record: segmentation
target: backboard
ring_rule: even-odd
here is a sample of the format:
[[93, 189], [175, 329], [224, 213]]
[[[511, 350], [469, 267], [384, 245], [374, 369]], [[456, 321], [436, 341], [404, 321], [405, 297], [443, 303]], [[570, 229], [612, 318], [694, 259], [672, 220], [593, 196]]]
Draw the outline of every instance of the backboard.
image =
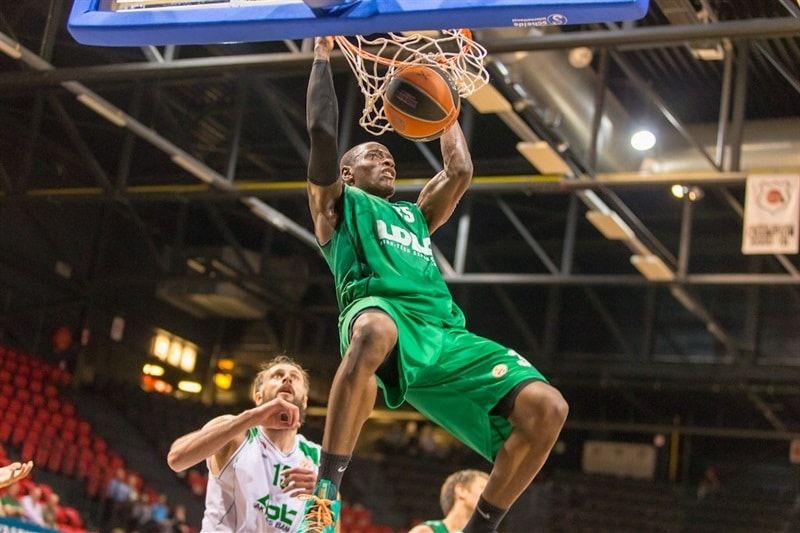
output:
[[315, 0], [75, 0], [68, 23], [69, 31], [78, 42], [85, 44], [111, 46], [131, 46], [265, 41], [311, 37], [325, 35], [364, 35], [378, 33], [437, 29], [561, 25], [639, 19], [646, 14], [649, 0]]

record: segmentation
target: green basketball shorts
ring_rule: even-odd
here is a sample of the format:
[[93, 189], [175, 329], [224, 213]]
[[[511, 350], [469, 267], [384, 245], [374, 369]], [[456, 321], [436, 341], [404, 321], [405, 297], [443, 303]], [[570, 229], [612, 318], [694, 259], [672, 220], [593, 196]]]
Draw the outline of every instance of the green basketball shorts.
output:
[[386, 372], [379, 372], [378, 383], [383, 391], [387, 407], [396, 408], [406, 400], [425, 416], [442, 427], [491, 462], [512, 430], [507, 418], [491, 412], [504, 397], [518, 385], [527, 381], [547, 381], [541, 373], [515, 351], [456, 326], [405, 309], [394, 300], [377, 297], [365, 297], [354, 302], [344, 310], [339, 320], [341, 354], [345, 354], [349, 344], [352, 323], [364, 310], [379, 309], [394, 319], [398, 332], [395, 361], [398, 368]]

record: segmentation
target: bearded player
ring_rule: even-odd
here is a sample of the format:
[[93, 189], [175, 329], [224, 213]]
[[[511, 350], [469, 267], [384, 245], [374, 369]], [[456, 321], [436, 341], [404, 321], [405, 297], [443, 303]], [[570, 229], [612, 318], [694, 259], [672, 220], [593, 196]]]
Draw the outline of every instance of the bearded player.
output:
[[305, 502], [299, 496], [310, 493], [315, 484], [321, 448], [298, 433], [307, 405], [309, 382], [308, 373], [291, 358], [281, 355], [264, 364], [253, 382], [252, 395], [256, 406], [237, 415], [223, 415], [212, 420], [200, 429], [179, 438], [172, 444], [168, 456], [169, 466], [177, 473], [205, 460], [209, 473], [206, 495], [206, 507], [202, 524], [202, 532], [274, 532], [293, 533], [299, 530]]

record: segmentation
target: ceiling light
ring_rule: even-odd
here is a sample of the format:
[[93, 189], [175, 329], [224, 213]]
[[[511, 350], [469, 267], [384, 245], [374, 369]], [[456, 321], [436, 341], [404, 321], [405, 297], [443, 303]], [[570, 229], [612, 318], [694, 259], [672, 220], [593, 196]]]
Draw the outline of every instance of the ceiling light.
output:
[[613, 240], [626, 240], [634, 238], [634, 233], [628, 225], [614, 212], [604, 213], [597, 211], [590, 211], [586, 213], [586, 218], [607, 238]]
[[638, 151], [647, 151], [653, 148], [656, 143], [656, 137], [654, 133], [648, 130], [641, 130], [634, 133], [631, 138], [631, 146]]
[[491, 84], [486, 83], [467, 98], [470, 103], [479, 113], [486, 114], [508, 112], [512, 111], [512, 107], [508, 100]]
[[22, 55], [21, 43], [13, 41], [2, 35], [0, 35], [0, 51], [1, 51], [13, 59], [20, 59]]
[[675, 277], [674, 273], [663, 261], [660, 257], [653, 255], [633, 255], [630, 259], [633, 266], [647, 279], [651, 281], [673, 281]]
[[516, 146], [517, 150], [542, 174], [568, 175], [572, 173], [570, 168], [558, 152], [551, 147], [546, 141], [539, 141], [537, 142], [519, 142]]
[[672, 195], [679, 199], [683, 199], [685, 196], [689, 200], [693, 202], [701, 200], [704, 196], [703, 190], [696, 186], [688, 187], [684, 185], [680, 185], [676, 184], [671, 187], [671, 191]]
[[79, 101], [91, 109], [117, 126], [123, 127], [127, 124], [124, 114], [106, 101], [92, 95], [86, 93], [77, 95], [77, 100]]
[[577, 47], [570, 50], [568, 56], [568, 61], [572, 67], [580, 69], [588, 67], [591, 63], [593, 59], [593, 53], [591, 49], [587, 47]]
[[217, 363], [218, 368], [225, 371], [231, 371], [235, 368], [235, 364], [234, 359], [220, 358]]
[[202, 386], [200, 383], [192, 381], [180, 381], [178, 384], [178, 389], [185, 392], [190, 393], [198, 393], [202, 391]]
[[681, 185], [676, 184], [671, 187], [671, 192], [674, 197], [681, 199], [685, 196], [688, 191], [688, 187]]
[[222, 390], [230, 390], [232, 383], [232, 375], [225, 373], [215, 373], [213, 376], [213, 380], [216, 387]]
[[146, 375], [154, 376], [158, 377], [159, 376], [163, 376], [166, 370], [162, 366], [150, 364], [145, 364], [142, 369], [142, 373]]

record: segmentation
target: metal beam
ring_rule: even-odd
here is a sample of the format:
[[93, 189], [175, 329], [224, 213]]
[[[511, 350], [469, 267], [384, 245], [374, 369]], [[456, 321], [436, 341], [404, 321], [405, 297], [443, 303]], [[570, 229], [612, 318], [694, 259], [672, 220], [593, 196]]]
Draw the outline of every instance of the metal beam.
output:
[[[511, 321], [523, 338], [531, 355], [536, 354], [540, 352], [540, 342], [532, 332], [530, 322], [526, 321], [519, 309], [504, 287], [497, 285], [491, 285], [492, 290]], [[485, 258], [480, 254], [474, 254], [477, 262], [482, 269], [487, 270], [490, 269]]]
[[251, 275], [255, 275], [256, 271], [252, 264], [248, 261], [244, 254], [243, 248], [221, 215], [218, 209], [214, 205], [205, 204], [205, 208], [214, 225], [220, 233], [223, 238], [229, 245], [233, 249], [234, 253], [241, 264], [239, 271], [245, 271]]
[[564, 428], [569, 430], [634, 433], [656, 434], [661, 433], [667, 434], [676, 431], [685, 436], [707, 436], [721, 438], [763, 440], [783, 440], [790, 441], [800, 438], [800, 432], [762, 430], [745, 428], [728, 428], [704, 427], [658, 424], [642, 424], [619, 422], [567, 421]]
[[[161, 80], [177, 77], [217, 77], [248, 70], [257, 71], [261, 76], [279, 77], [283, 75], [306, 73], [313, 59], [313, 53], [279, 53], [257, 54], [166, 61], [162, 63], [137, 62], [95, 67], [78, 67], [14, 73], [6, 73], [0, 79], [0, 89], [24, 86], [54, 86], [66, 81], [96, 82], [141, 79]], [[674, 25], [641, 27], [616, 31], [593, 31], [558, 33], [540, 36], [498, 40], [485, 45], [490, 54], [585, 47], [606, 47], [622, 45], [667, 45], [697, 40], [781, 37], [797, 35], [800, 31], [800, 20], [790, 17], [753, 19], [702, 25]], [[331, 59], [333, 68], [344, 70], [347, 64], [340, 52], [334, 52]]]
[[635, 352], [627, 338], [618, 325], [613, 316], [592, 287], [584, 287], [583, 290], [592, 306], [593, 306], [600, 316], [601, 320], [605, 323], [612, 335], [618, 345], [627, 356], [632, 359], [635, 357]]
[[532, 51], [562, 49], [578, 47], [612, 47], [626, 45], [673, 45], [687, 42], [707, 40], [778, 37], [790, 37], [800, 33], [800, 20], [790, 17], [781, 18], [763, 18], [699, 25], [695, 24], [648, 26], [610, 31], [566, 32], [498, 40], [484, 44], [490, 54], [511, 53], [518, 51]]
[[559, 269], [548, 255], [544, 249], [532, 235], [504, 200], [500, 198], [496, 198], [497, 203], [501, 210], [518, 232], [551, 274], [557, 274]]
[[680, 233], [679, 250], [678, 258], [677, 279], [681, 281], [685, 279], [689, 271], [691, 240], [692, 227], [693, 201], [689, 199], [688, 195], [684, 195], [683, 204]]
[[779, 0], [779, 1], [793, 17], [800, 18], [800, 6], [796, 5], [796, 0]]
[[597, 159], [598, 137], [605, 106], [609, 61], [608, 49], [603, 48], [600, 53], [597, 84], [595, 88], [595, 96], [593, 114], [593, 118], [587, 160], [590, 171], [593, 175], [597, 173]]
[[[594, 180], [588, 177], [566, 180], [558, 176], [523, 175], [507, 176], [475, 176], [470, 187], [470, 194], [491, 194], [501, 192], [515, 192], [547, 194], [564, 194], [569, 192], [603, 188], [614, 189], [620, 188], [669, 187], [675, 183], [714, 186], [742, 185], [748, 175], [740, 172], [719, 173], [715, 171], [656, 174], [640, 173], [636, 172], [598, 174]], [[223, 190], [204, 184], [170, 184], [128, 186], [121, 196], [131, 201], [180, 202], [189, 199], [231, 201], [243, 196], [250, 196], [266, 198], [306, 195], [306, 181], [290, 181], [254, 182], [242, 181], [230, 184]], [[101, 197], [106, 193], [98, 187], [60, 187], [56, 188], [33, 189], [13, 196], [0, 192], [0, 204], [13, 198], [14, 202], [28, 203], [77, 202], [89, 203], [108, 201]], [[396, 181], [396, 192], [401, 193], [419, 193], [429, 178], [403, 178]]]
[[780, 61], [776, 59], [772, 53], [767, 50], [765, 46], [755, 41], [753, 45], [793, 88], [796, 91], [800, 93], [800, 80], [791, 73]]
[[234, 114], [233, 134], [231, 136], [229, 144], [229, 154], [226, 172], [226, 177], [229, 182], [233, 182], [236, 174], [236, 169], [238, 162], [241, 137], [241, 133], [248, 92], [248, 80], [242, 79], [238, 84]]
[[725, 168], [725, 157], [732, 91], [733, 87], [733, 77], [734, 49], [732, 45], [728, 40], [723, 43], [724, 49], [724, 54], [723, 76], [721, 85], [720, 102], [715, 160], [717, 168]]
[[712, 167], [718, 170], [722, 170], [711, 155], [707, 153], [704, 147], [688, 130], [680, 119], [671, 111], [666, 103], [656, 91], [640, 76], [636, 70], [623, 56], [614, 50], [610, 51], [611, 56], [626, 75], [641, 92], [656, 106], [667, 121], [677, 130], [679, 134], [703, 156]]
[[[81, 136], [77, 127], [62, 104], [54, 95], [50, 95], [48, 99], [51, 107], [65, 127], [68, 136], [77, 149], [78, 153], [84, 161], [89, 171], [95, 178], [99, 184], [109, 195], [113, 195], [117, 189], [95, 157]], [[130, 204], [123, 199], [118, 199], [122, 208], [129, 216], [142, 237], [148, 250], [151, 255], [158, 270], [162, 272], [166, 271], [163, 259], [157, 247], [152, 239], [147, 225]]]
[[[457, 275], [454, 270], [452, 273], [443, 272], [446, 281], [451, 284], [501, 284], [508, 285], [577, 286], [581, 285], [598, 286], [669, 286], [670, 282], [654, 282], [637, 275], [568, 275], [501, 273], [481, 274], [473, 273]], [[800, 285], [800, 278], [791, 275], [779, 274], [754, 274], [722, 273], [720, 274], [696, 274], [688, 275], [682, 285], [689, 286], [695, 285], [702, 286], [728, 285], [751, 286], [776, 285]], [[693, 310], [697, 307], [692, 305]]]
[[[190, 154], [139, 121], [112, 104], [80, 83], [69, 81], [62, 84], [65, 89], [78, 96], [88, 99], [101, 115], [120, 127], [124, 127], [171, 157], [174, 163], [181, 166], [195, 177], [224, 191], [232, 189], [230, 183], [220, 174]], [[243, 204], [247, 205], [255, 216], [294, 236], [312, 248], [318, 250], [316, 240], [313, 234], [258, 198], [246, 197], [240, 200]], [[52, 65], [0, 31], [0, 39], [19, 52], [18, 60], [37, 71], [49, 71], [53, 69]], [[135, 222], [137, 217], [131, 209]]]
[[463, 211], [458, 220], [458, 224], [454, 257], [453, 263], [455, 271], [459, 274], [463, 274], [465, 269], [471, 221], [471, 202], [467, 201], [463, 207]]

